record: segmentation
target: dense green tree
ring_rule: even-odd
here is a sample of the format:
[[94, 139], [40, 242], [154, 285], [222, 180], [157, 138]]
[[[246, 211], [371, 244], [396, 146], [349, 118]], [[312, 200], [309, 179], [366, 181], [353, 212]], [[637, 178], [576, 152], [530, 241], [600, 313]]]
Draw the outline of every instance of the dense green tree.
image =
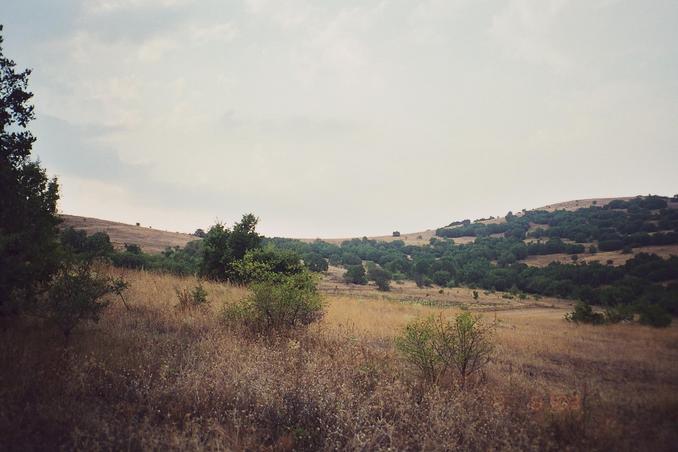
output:
[[362, 265], [354, 265], [352, 266], [348, 266], [345, 274], [344, 275], [344, 280], [349, 283], [362, 285], [367, 284], [367, 280], [365, 270]]
[[235, 224], [232, 231], [229, 236], [229, 246], [231, 250], [232, 257], [236, 260], [242, 259], [247, 251], [254, 249], [260, 246], [262, 238], [255, 230], [259, 219], [250, 213], [243, 215], [241, 221]]
[[442, 286], [446, 286], [448, 282], [452, 279], [452, 276], [450, 272], [443, 270], [439, 270], [434, 273], [432, 278], [435, 284]]
[[314, 272], [326, 272], [329, 268], [327, 260], [317, 253], [313, 252], [304, 256], [304, 263], [309, 269]]
[[203, 241], [203, 255], [199, 273], [208, 278], [218, 280], [238, 279], [238, 273], [234, 267], [234, 263], [242, 260], [247, 252], [260, 246], [262, 238], [255, 230], [258, 220], [253, 214], [245, 214], [240, 221], [234, 225], [233, 230], [229, 230], [225, 225], [218, 223], [210, 228]]
[[368, 269], [367, 274], [367, 279], [376, 283], [378, 290], [383, 291], [390, 291], [390, 282], [393, 278], [390, 272], [380, 267], [375, 265]]
[[27, 128], [34, 115], [33, 107], [29, 102], [33, 95], [28, 90], [28, 80], [31, 70], [15, 71], [16, 64], [3, 54], [2, 26], [0, 26], [0, 312], [17, 311], [24, 305], [35, 300], [57, 270], [59, 265], [56, 204], [58, 199], [58, 185], [56, 179], [49, 179], [38, 161], [31, 160], [31, 152], [35, 138]]

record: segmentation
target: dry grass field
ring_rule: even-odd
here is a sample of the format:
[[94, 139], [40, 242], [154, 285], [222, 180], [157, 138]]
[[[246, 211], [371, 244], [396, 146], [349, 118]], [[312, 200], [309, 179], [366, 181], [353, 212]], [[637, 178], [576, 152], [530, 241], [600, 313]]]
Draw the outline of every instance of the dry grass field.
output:
[[98, 232], [106, 232], [110, 237], [111, 241], [115, 247], [119, 249], [123, 248], [125, 243], [139, 245], [146, 253], [159, 253], [163, 251], [168, 247], [173, 247], [177, 246], [182, 247], [191, 241], [199, 239], [189, 234], [159, 230], [143, 226], [138, 226], [104, 220], [94, 218], [69, 215], [60, 215], [63, 227], [72, 227], [76, 229], [86, 231], [88, 235]]
[[[0, 327], [0, 449], [7, 450], [69, 449], [74, 450], [245, 450], [498, 450], [674, 450], [678, 440], [678, 328], [656, 329], [633, 324], [594, 327], [571, 325], [562, 319], [570, 304], [557, 300], [510, 300], [481, 292], [477, 301], [464, 289], [426, 295], [407, 286], [385, 295], [369, 288], [359, 291], [332, 287], [331, 275], [323, 286], [326, 293], [326, 315], [321, 323], [290, 337], [257, 340], [229, 328], [219, 319], [222, 307], [247, 295], [246, 288], [205, 282], [211, 306], [205, 310], [185, 311], [177, 309], [176, 288], [192, 287], [197, 280], [143, 272], [108, 269], [109, 273], [123, 274], [131, 284], [127, 297], [131, 311], [114, 301], [97, 324], [85, 324], [67, 341], [53, 329], [36, 327], [34, 320]], [[482, 378], [463, 391], [450, 382], [438, 388], [423, 388], [395, 350], [393, 338], [409, 320], [428, 314], [452, 316], [462, 307], [482, 311], [485, 319], [496, 324], [494, 357]]]

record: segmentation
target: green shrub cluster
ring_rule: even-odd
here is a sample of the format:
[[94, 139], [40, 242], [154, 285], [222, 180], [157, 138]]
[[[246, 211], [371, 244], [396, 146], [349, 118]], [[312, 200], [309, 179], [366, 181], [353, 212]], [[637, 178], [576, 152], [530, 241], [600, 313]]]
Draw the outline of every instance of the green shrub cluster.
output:
[[321, 318], [323, 314], [323, 303], [317, 288], [317, 276], [305, 271], [288, 276], [278, 275], [274, 279], [255, 282], [251, 286], [251, 295], [238, 303], [227, 306], [224, 311], [224, 318], [229, 325], [244, 327], [254, 334], [269, 335], [279, 333], [287, 333], [305, 327]]
[[406, 326], [403, 332], [396, 340], [396, 346], [408, 363], [412, 365], [422, 380], [429, 384], [438, 383], [449, 372], [453, 372], [462, 388], [468, 383], [469, 378], [479, 373], [490, 360], [494, 348], [493, 343], [493, 326], [484, 324], [479, 316], [468, 312], [463, 312], [451, 320], [446, 320], [442, 316], [425, 318], [413, 321]]

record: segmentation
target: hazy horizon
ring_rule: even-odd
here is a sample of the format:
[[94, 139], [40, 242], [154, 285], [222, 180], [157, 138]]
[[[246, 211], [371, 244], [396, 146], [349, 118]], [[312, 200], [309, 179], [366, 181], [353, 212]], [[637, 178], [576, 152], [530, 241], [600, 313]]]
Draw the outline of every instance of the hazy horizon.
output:
[[585, 1], [367, 1], [363, 2], [136, 0], [11, 0], [3, 5], [4, 53], [21, 68], [33, 68], [30, 84], [38, 118], [29, 126], [38, 139], [33, 150], [50, 173], [60, 178], [62, 212], [186, 232], [208, 227], [217, 219], [231, 224], [249, 211], [261, 217], [261, 232], [270, 236], [307, 237], [345, 237], [422, 231], [467, 218], [474, 219], [576, 199], [654, 194], [675, 195], [678, 169], [678, 2]]

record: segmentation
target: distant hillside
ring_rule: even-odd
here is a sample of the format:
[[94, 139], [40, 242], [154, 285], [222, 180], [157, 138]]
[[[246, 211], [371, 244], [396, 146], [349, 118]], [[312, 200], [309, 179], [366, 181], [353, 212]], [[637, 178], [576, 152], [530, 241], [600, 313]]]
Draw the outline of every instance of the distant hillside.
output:
[[188, 242], [199, 239], [192, 235], [183, 233], [164, 231], [147, 227], [139, 226], [99, 219], [72, 215], [60, 215], [63, 220], [62, 227], [72, 227], [79, 230], [83, 230], [90, 234], [97, 232], [106, 232], [109, 236], [113, 245], [117, 248], [123, 248], [125, 243], [130, 244], [138, 244], [146, 253], [160, 253], [168, 247], [184, 247]]
[[[184, 247], [188, 242], [199, 239], [189, 234], [166, 231], [93, 218], [63, 214], [64, 226], [71, 226], [77, 229], [84, 230], [89, 234], [100, 231], [108, 233], [115, 247], [122, 248], [126, 242], [137, 244], [147, 253], [159, 253], [169, 246]], [[598, 260], [603, 262], [610, 261], [615, 265], [621, 265], [638, 252], [653, 252], [664, 257], [678, 254], [678, 245], [639, 247], [629, 253], [618, 251], [601, 252], [597, 254], [581, 253], [579, 257], [584, 261]], [[574, 200], [556, 203], [529, 210], [526, 212], [543, 211], [552, 212], [558, 210], [572, 211], [593, 206], [602, 207], [613, 201], [628, 201], [634, 197], [617, 197], [615, 198], [595, 198]], [[432, 238], [438, 238], [436, 228], [418, 232], [402, 233], [396, 237], [392, 235], [373, 236], [368, 239], [386, 242], [401, 240], [407, 245], [419, 246], [428, 244]], [[546, 255], [531, 256], [523, 261], [529, 265], [543, 266], [553, 261], [569, 262], [570, 258], [569, 254], [559, 253]], [[506, 221], [504, 217], [493, 217], [474, 221], [472, 223], [493, 224], [501, 224]], [[473, 236], [461, 236], [452, 238], [455, 244], [469, 244], [477, 239]], [[337, 245], [352, 238], [322, 238], [323, 241]], [[678, 202], [670, 201], [669, 208], [678, 208]], [[300, 239], [304, 242], [310, 243], [317, 239]], [[533, 225], [528, 232], [533, 232], [539, 225]], [[522, 216], [523, 212], [517, 211], [516, 217]], [[503, 236], [503, 234], [493, 234], [493, 236]]]
[[[585, 251], [577, 252], [579, 261], [589, 261], [608, 262], [614, 265], [622, 265], [636, 254], [643, 252], [656, 254], [662, 257], [668, 257], [672, 255], [678, 255], [678, 244], [657, 244], [645, 246], [636, 245], [630, 251], [621, 249], [589, 252], [592, 245], [597, 248], [599, 245], [598, 240], [590, 240], [582, 241]], [[371, 240], [382, 242], [391, 242], [399, 239], [406, 245], [420, 246], [429, 244], [432, 238], [443, 240], [439, 231], [448, 229], [467, 230], [461, 226], [470, 224], [491, 225], [502, 225], [507, 222], [504, 216], [479, 219], [474, 221], [466, 220], [458, 220], [442, 228], [410, 233], [402, 233], [398, 236], [388, 235], [367, 237]], [[612, 198], [594, 198], [574, 200], [556, 203], [524, 211], [515, 211], [515, 217], [519, 218], [539, 211], [552, 212], [560, 211], [573, 212], [582, 209], [593, 207], [604, 207], [613, 202], [620, 203], [625, 203], [638, 197], [614, 197]], [[572, 253], [562, 253], [553, 251], [542, 255], [532, 255], [520, 260], [529, 265], [542, 267], [556, 260], [564, 263], [571, 262]], [[528, 243], [540, 240], [534, 236], [537, 229], [549, 229], [548, 224], [542, 224], [530, 223], [524, 242]], [[474, 243], [477, 237], [470, 235], [450, 235], [446, 240], [452, 240], [456, 245]], [[332, 244], [338, 245], [351, 238], [339, 238], [335, 239], [321, 239]], [[678, 208], [678, 203], [675, 198], [671, 199], [667, 198], [668, 208], [672, 210]], [[503, 231], [487, 235], [495, 238], [504, 237]], [[544, 241], [549, 239], [548, 232], [539, 237]], [[566, 236], [561, 239], [566, 243], [575, 243]], [[307, 243], [311, 243], [314, 239], [302, 239]], [[568, 227], [573, 227], [571, 222]]]
[[[565, 201], [536, 208], [530, 210], [534, 211], [539, 210], [545, 210], [551, 212], [557, 210], [566, 210], [570, 211], [582, 208], [594, 206], [602, 207], [613, 201], [618, 200], [628, 201], [634, 197], [613, 197], [611, 198], [592, 198], [586, 199]], [[428, 244], [431, 238], [436, 237], [436, 229], [428, 229], [424, 231], [403, 233], [396, 237], [392, 235], [372, 236], [368, 239], [389, 242], [395, 240], [402, 240], [408, 245], [423, 245]], [[474, 222], [489, 224], [505, 223], [505, 218], [501, 216], [475, 220]], [[322, 238], [323, 241], [335, 244], [339, 244], [344, 241], [362, 237], [349, 237], [347, 238]], [[472, 242], [476, 237], [465, 237], [455, 238], [455, 243], [460, 244]], [[316, 239], [299, 239], [308, 243]], [[516, 212], [516, 216], [521, 216], [523, 212]]]

